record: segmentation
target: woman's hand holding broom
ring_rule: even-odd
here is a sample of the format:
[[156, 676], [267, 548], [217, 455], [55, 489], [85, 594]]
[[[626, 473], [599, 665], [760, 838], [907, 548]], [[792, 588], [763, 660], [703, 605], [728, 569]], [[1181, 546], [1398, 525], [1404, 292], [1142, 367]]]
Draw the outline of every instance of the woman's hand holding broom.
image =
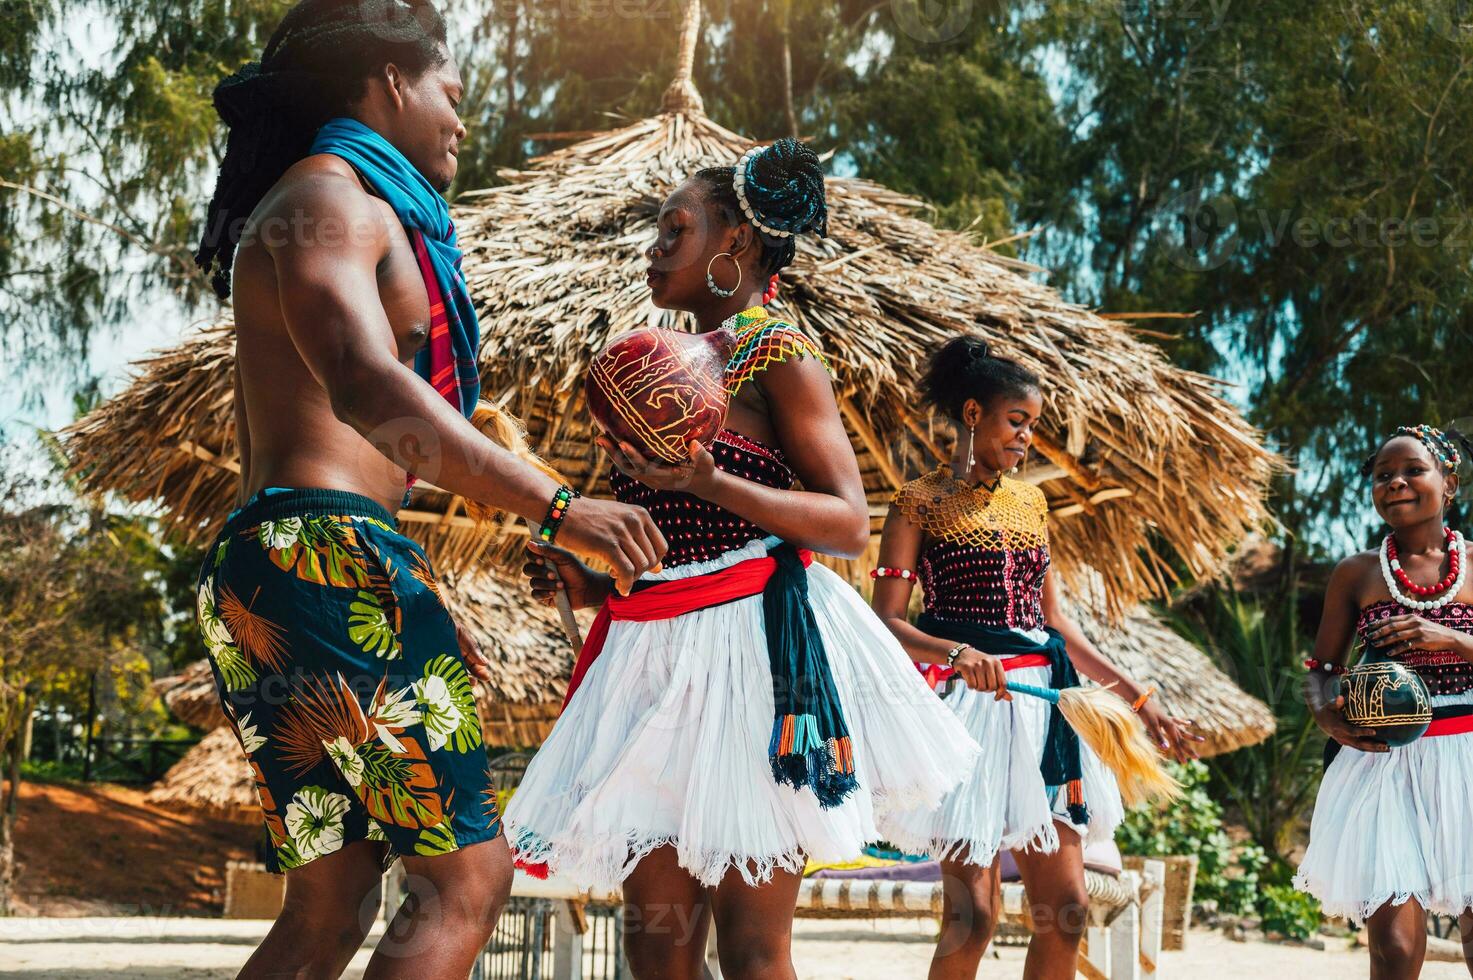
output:
[[995, 700], [1011, 700], [1012, 697], [1007, 688], [1006, 673], [1000, 658], [980, 652], [969, 646], [956, 655], [951, 666], [972, 690], [983, 693], [995, 691]]

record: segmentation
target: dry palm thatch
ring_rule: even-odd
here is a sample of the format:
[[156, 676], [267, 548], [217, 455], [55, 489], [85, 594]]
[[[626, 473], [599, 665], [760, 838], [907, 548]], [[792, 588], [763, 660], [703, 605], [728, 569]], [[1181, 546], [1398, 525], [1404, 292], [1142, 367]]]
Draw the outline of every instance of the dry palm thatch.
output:
[[[1178, 369], [1124, 326], [1062, 301], [1054, 291], [1020, 274], [1020, 265], [912, 216], [921, 204], [863, 180], [831, 179], [829, 238], [801, 241], [796, 265], [785, 272], [779, 310], [821, 342], [837, 372], [841, 408], [857, 451], [876, 521], [896, 486], [947, 454], [932, 420], [917, 411], [913, 383], [926, 352], [963, 329], [983, 334], [1001, 354], [1018, 359], [1046, 378], [1045, 425], [1024, 476], [1043, 485], [1053, 507], [1053, 542], [1061, 570], [1072, 579], [1091, 563], [1103, 571], [1110, 609], [1121, 613], [1141, 596], [1165, 594], [1173, 577], [1161, 555], [1175, 554], [1194, 575], [1215, 574], [1231, 545], [1267, 519], [1262, 494], [1275, 462], [1240, 415], [1220, 398], [1218, 382]], [[487, 385], [526, 421], [534, 448], [585, 492], [596, 488], [605, 468], [592, 446], [579, 385], [591, 355], [634, 326], [677, 321], [647, 304], [639, 277], [658, 202], [673, 185], [701, 166], [732, 161], [750, 142], [695, 114], [668, 113], [548, 155], [528, 171], [505, 174], [508, 185], [465, 197], [458, 221], [468, 247], [466, 274], [487, 322], [496, 324], [482, 351]]]
[[197, 809], [221, 818], [248, 823], [260, 822], [260, 811], [253, 774], [246, 762], [240, 743], [229, 726], [222, 725], [213, 729], [150, 789], [145, 801], [159, 806]]
[[226, 720], [221, 708], [214, 678], [208, 661], [202, 660], [192, 664], [179, 674], [161, 678], [153, 683], [153, 688], [176, 718], [193, 727], [208, 731], [224, 724]]
[[[1276, 461], [1210, 378], [1180, 370], [1122, 323], [1101, 318], [1024, 275], [1028, 268], [914, 217], [921, 204], [862, 179], [830, 179], [831, 237], [802, 241], [776, 308], [820, 341], [836, 370], [838, 392], [877, 523], [894, 488], [944, 455], [949, 435], [918, 410], [912, 385], [926, 351], [960, 331], [974, 331], [1045, 377], [1045, 424], [1022, 475], [1043, 486], [1053, 507], [1053, 545], [1060, 570], [1073, 581], [1091, 564], [1104, 574], [1107, 607], [1118, 615], [1143, 596], [1165, 594], [1175, 578], [1164, 556], [1174, 556], [1193, 576], [1215, 575], [1232, 545], [1268, 520], [1262, 496]], [[750, 142], [694, 112], [668, 112], [543, 157], [531, 170], [505, 173], [505, 186], [464, 196], [456, 211], [467, 276], [485, 327], [482, 360], [486, 394], [526, 421], [533, 448], [583, 491], [597, 490], [608, 466], [593, 445], [580, 385], [590, 357], [615, 335], [644, 324], [687, 325], [649, 305], [641, 279], [641, 246], [652, 238], [655, 208], [664, 193], [698, 167], [732, 161]], [[85, 486], [139, 500], [161, 500], [187, 536], [199, 541], [217, 528], [231, 505], [237, 482], [232, 413], [233, 329], [227, 320], [194, 333], [180, 346], [144, 362], [134, 384], [67, 431], [66, 443]], [[442, 569], [456, 571], [478, 566], [491, 551], [504, 560], [517, 549], [515, 527], [478, 531], [457, 498], [431, 491], [400, 516]]]

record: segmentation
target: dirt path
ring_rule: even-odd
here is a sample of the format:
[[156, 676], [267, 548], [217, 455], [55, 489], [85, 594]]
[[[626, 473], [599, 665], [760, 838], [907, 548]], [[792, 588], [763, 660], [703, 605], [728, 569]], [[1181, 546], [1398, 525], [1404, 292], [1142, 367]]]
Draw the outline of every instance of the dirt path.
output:
[[17, 884], [18, 912], [29, 915], [142, 915], [165, 916], [220, 915], [223, 902], [223, 874], [227, 860], [251, 858], [257, 829], [192, 813], [179, 813], [145, 804], [142, 790], [111, 785], [70, 783], [43, 784], [22, 782], [17, 833], [17, 858], [21, 865]]
[[[146, 980], [229, 980], [267, 929], [269, 923], [197, 919], [120, 918], [0, 919], [0, 977], [21, 980], [99, 980], [122, 977]], [[795, 964], [802, 980], [896, 980], [925, 977], [933, 940], [927, 924], [907, 921], [801, 920], [796, 924]], [[1238, 943], [1199, 929], [1190, 935], [1186, 951], [1162, 954], [1161, 980], [1236, 980], [1354, 978], [1368, 975], [1366, 952], [1343, 947], [1324, 951], [1265, 943]], [[1022, 976], [1023, 949], [1003, 947], [985, 961], [980, 975], [985, 980], [1015, 980]], [[1427, 963], [1422, 980], [1466, 980], [1468, 974], [1459, 963]], [[345, 977], [361, 978], [371, 946], [364, 947]]]

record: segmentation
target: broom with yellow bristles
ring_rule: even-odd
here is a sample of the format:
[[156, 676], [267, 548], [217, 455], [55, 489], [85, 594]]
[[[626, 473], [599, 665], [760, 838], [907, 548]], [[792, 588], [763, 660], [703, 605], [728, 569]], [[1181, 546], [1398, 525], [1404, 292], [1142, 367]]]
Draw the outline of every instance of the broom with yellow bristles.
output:
[[1007, 690], [1036, 697], [1057, 705], [1066, 722], [1114, 774], [1124, 803], [1127, 807], [1146, 802], [1168, 802], [1181, 796], [1182, 787], [1164, 768], [1162, 756], [1147, 734], [1136, 712], [1107, 687], [1094, 688], [1072, 687], [1058, 690], [1009, 681]]

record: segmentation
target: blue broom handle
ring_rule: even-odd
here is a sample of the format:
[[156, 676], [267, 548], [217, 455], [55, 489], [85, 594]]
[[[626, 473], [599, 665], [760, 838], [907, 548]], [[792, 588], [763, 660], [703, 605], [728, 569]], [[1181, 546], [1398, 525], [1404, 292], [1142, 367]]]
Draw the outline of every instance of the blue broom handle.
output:
[[1053, 704], [1058, 704], [1060, 699], [1060, 692], [1054, 689], [1013, 682], [1007, 682], [1007, 689], [1011, 692], [1025, 694], [1046, 700]]

